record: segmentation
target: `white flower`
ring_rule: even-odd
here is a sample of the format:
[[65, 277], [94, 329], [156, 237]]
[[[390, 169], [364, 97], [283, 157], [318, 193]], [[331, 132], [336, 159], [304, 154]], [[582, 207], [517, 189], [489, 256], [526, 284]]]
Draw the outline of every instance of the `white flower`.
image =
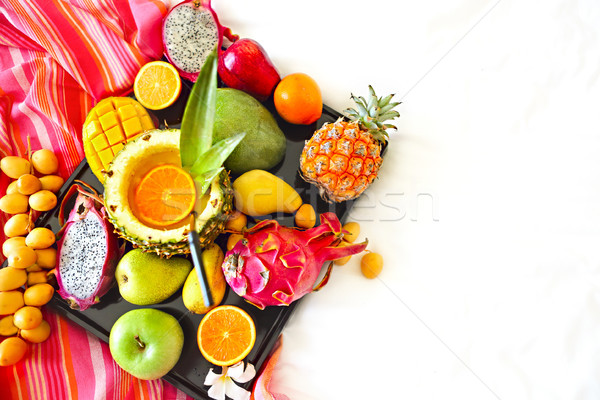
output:
[[239, 362], [231, 367], [222, 367], [222, 374], [215, 373], [211, 367], [205, 379], [204, 384], [210, 387], [208, 394], [212, 399], [219, 400], [225, 400], [225, 395], [234, 400], [249, 400], [251, 393], [236, 384], [235, 382], [241, 383], [245, 383], [251, 380], [256, 374], [255, 368], [249, 362], [245, 368], [243, 362]]

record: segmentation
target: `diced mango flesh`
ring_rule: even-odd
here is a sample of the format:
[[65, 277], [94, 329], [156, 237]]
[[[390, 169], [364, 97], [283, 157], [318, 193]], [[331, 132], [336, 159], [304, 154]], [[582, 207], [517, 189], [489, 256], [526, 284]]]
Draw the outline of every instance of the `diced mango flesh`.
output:
[[119, 123], [117, 115], [113, 110], [109, 112], [100, 116], [99, 119], [101, 125], [103, 130], [105, 131], [109, 129], [118, 125]]
[[108, 141], [108, 142], [111, 146], [122, 142], [125, 138], [122, 131], [121, 126], [117, 125], [105, 131], [106, 137]]
[[98, 155], [103, 166], [108, 166], [114, 157], [114, 155], [111, 148], [108, 148], [98, 153]]
[[114, 107], [112, 102], [104, 102], [100, 101], [95, 107], [94, 111], [95, 111], [97, 116], [102, 116], [109, 113], [109, 112], [114, 110]]
[[84, 125], [84, 129], [83, 136], [92, 138], [101, 133], [102, 133], [102, 129], [98, 120], [93, 120], [88, 123], [88, 124]]
[[143, 129], [143, 130], [147, 130], [154, 129], [154, 123], [150, 117], [149, 115], [144, 115], [140, 117]]
[[111, 148], [113, 153], [113, 155], [115, 155], [125, 146], [122, 144], [117, 144]]
[[128, 104], [123, 106], [118, 109], [118, 113], [121, 120], [122, 121], [128, 120], [129, 119], [135, 116], [137, 116], [137, 112], [132, 104]]
[[110, 146], [105, 135], [101, 134], [99, 134], [91, 140], [92, 145], [94, 150], [98, 152], [105, 149]]
[[135, 136], [143, 131], [141, 120], [138, 118], [130, 118], [132, 119], [125, 120], [122, 122], [125, 133], [126, 131], [127, 138], [132, 138], [130, 137]]
[[100, 159], [96, 153], [92, 156], [87, 158], [88, 163], [91, 169], [101, 171], [105, 168], [104, 167]]
[[134, 139], [147, 130], [154, 129], [155, 125], [152, 119], [144, 107], [135, 100], [129, 97], [110, 97], [99, 102], [88, 114], [83, 129], [84, 148], [89, 165], [98, 178], [103, 182], [102, 170], [106, 170], [114, 157], [123, 147], [125, 143]]

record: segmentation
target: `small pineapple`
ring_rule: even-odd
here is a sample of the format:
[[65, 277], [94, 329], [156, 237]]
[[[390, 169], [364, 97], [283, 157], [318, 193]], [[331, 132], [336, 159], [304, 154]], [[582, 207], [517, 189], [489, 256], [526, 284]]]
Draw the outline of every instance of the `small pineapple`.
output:
[[368, 101], [361, 96], [357, 97], [350, 95], [356, 104], [356, 109], [350, 109], [344, 110], [350, 121], [341, 118], [333, 123], [325, 123], [306, 143], [300, 158], [300, 167], [302, 177], [319, 188], [322, 197], [329, 202], [341, 202], [357, 198], [375, 179], [382, 163], [381, 150], [388, 137], [386, 129], [397, 129], [394, 125], [383, 123], [399, 116], [398, 112], [392, 109], [401, 103], [391, 101], [393, 94], [382, 98], [377, 98], [373, 88], [369, 86], [370, 95]]

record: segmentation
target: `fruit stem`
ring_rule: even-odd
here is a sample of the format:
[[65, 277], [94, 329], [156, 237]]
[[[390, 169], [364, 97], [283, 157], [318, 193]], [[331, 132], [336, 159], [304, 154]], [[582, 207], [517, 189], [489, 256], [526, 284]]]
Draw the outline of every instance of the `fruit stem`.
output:
[[34, 168], [32, 163], [31, 162], [31, 157], [32, 153], [31, 148], [31, 143], [30, 136], [31, 135], [27, 134], [27, 158], [29, 162], [30, 160], [30, 172], [28, 173], [33, 174], [34, 172]]
[[137, 334], [134, 338], [142, 350], [145, 348], [145, 344], [141, 341], [138, 335]]

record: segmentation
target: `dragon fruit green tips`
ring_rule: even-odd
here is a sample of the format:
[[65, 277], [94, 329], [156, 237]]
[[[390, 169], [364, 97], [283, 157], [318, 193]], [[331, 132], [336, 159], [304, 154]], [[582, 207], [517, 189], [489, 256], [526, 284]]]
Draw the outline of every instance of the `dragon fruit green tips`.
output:
[[306, 294], [319, 289], [327, 283], [331, 269], [331, 264], [322, 281], [315, 287], [315, 283], [319, 275], [323, 263], [365, 251], [368, 242], [341, 247], [337, 247], [343, 234], [341, 224], [334, 213], [325, 213], [320, 216], [321, 225], [307, 230], [294, 229], [279, 225], [276, 220], [266, 220], [259, 223], [244, 233], [244, 237], [226, 254], [222, 267], [227, 282], [235, 292], [249, 302], [262, 309], [267, 306], [276, 305], [288, 305]]
[[[118, 240], [106, 218], [101, 200], [92, 188], [81, 182], [90, 192], [86, 191], [79, 185], [72, 186], [61, 205], [59, 217], [60, 222], [63, 227], [60, 232], [61, 238], [57, 244], [57, 266], [55, 270], [56, 281], [59, 295], [65, 299], [71, 308], [82, 311], [99, 302], [100, 297], [104, 295], [112, 286], [114, 282], [114, 271], [122, 252], [118, 245]], [[66, 200], [71, 197], [75, 190], [79, 192], [75, 201], [75, 205], [69, 215], [67, 222], [63, 226], [63, 207]]]

